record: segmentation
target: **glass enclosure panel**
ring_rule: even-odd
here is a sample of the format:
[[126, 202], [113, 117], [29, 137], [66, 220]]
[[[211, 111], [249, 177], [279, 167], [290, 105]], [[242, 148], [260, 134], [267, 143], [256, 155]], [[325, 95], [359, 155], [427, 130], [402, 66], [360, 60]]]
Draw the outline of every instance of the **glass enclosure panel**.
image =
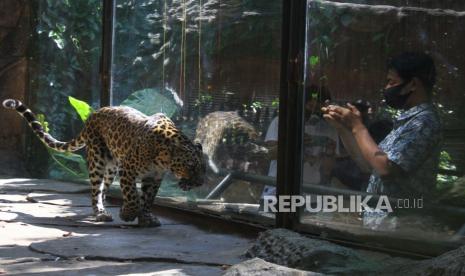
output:
[[[37, 114], [43, 114], [51, 135], [62, 141], [69, 141], [78, 134], [83, 127], [83, 123], [78, 114], [69, 102], [68, 95], [88, 103], [95, 108], [99, 106], [100, 89], [99, 70], [101, 47], [101, 23], [102, 1], [93, 0], [85, 1], [34, 1], [32, 10], [35, 18], [33, 36], [30, 49], [29, 84], [31, 109]], [[36, 176], [69, 179], [82, 179], [87, 178], [87, 171], [84, 159], [78, 155], [49, 154], [37, 137], [31, 136], [28, 143], [28, 151], [29, 168]]]
[[232, 208], [236, 210], [246, 209], [256, 215], [263, 190], [273, 193], [276, 161], [272, 154], [276, 152], [277, 138], [277, 116], [280, 68], [281, 22], [281, 1], [166, 1], [116, 1], [115, 38], [113, 64], [113, 105], [130, 105], [149, 115], [163, 111], [188, 137], [200, 141], [209, 160], [208, 179], [202, 187], [184, 193], [170, 176], [165, 177], [158, 196], [179, 197], [195, 201], [206, 208]]
[[[310, 204], [299, 215], [303, 226], [346, 237], [388, 237], [431, 242], [456, 246], [462, 242], [465, 229], [464, 209], [465, 129], [465, 94], [465, 80], [464, 76], [465, 60], [464, 17], [465, 3], [458, 1], [349, 1], [330, 1], [308, 0], [305, 60], [305, 97], [302, 101], [305, 108], [303, 131], [302, 194], [309, 195]], [[360, 212], [356, 194], [362, 200], [372, 195], [367, 208]], [[334, 201], [336, 205], [329, 203], [324, 209], [324, 202]], [[352, 103], [351, 109], [346, 103]]]

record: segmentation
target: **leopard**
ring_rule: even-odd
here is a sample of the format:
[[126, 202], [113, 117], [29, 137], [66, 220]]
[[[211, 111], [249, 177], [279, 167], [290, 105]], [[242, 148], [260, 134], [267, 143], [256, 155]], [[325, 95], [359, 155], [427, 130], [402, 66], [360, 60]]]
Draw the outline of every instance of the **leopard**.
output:
[[[206, 168], [206, 164], [201, 144], [190, 140], [164, 113], [158, 113], [148, 116], [131, 107], [123, 106], [115, 106], [103, 107], [92, 112], [78, 135], [69, 141], [65, 142], [56, 139], [44, 129], [42, 123], [38, 121], [37, 116], [24, 104], [20, 101], [15, 99], [7, 99], [2, 103], [5, 108], [14, 110], [24, 118], [33, 131], [46, 146], [59, 152], [73, 152], [85, 147], [91, 190], [91, 203], [95, 220], [99, 222], [106, 222], [113, 221], [112, 214], [105, 209], [105, 200], [106, 194], [115, 177], [119, 176], [120, 186], [122, 194], [122, 205], [119, 211], [119, 217], [126, 222], [132, 222], [137, 218], [138, 225], [142, 227], [156, 227], [161, 225], [160, 221], [151, 211], [154, 200], [159, 190], [163, 178], [166, 173], [170, 173], [178, 179], [178, 185], [184, 192], [203, 185]], [[135, 182], [141, 182], [141, 191], [140, 195]]]
[[219, 173], [219, 167], [214, 160], [214, 158], [218, 150], [223, 139], [228, 131], [238, 134], [245, 134], [249, 139], [253, 141], [258, 139], [260, 135], [256, 128], [239, 115], [237, 111], [214, 111], [201, 118], [197, 124], [195, 136], [194, 140], [202, 144], [204, 155], [206, 156], [209, 169], [215, 173]]
[[[241, 173], [263, 174], [267, 172], [269, 162], [268, 157], [269, 150], [262, 141], [260, 131], [243, 117], [237, 111], [213, 111], [200, 118], [197, 124], [194, 140], [202, 144], [204, 154], [208, 161], [207, 162], [208, 173], [204, 187], [205, 192], [210, 192], [214, 187], [218, 185], [218, 181], [222, 179], [230, 172]], [[225, 202], [235, 202], [254, 203], [258, 202], [263, 186], [258, 183], [253, 183], [237, 179], [233, 179], [229, 188], [221, 194], [221, 200]], [[225, 139], [231, 139], [232, 137], [233, 141], [225, 142]]]

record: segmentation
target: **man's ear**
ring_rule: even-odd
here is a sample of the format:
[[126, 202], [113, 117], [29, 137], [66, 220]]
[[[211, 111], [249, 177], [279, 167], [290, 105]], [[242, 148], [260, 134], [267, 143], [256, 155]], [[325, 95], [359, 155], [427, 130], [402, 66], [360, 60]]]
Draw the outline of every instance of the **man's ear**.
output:
[[409, 84], [407, 86], [407, 91], [409, 92], [413, 92], [417, 91], [422, 84], [420, 80], [416, 77], [413, 77]]

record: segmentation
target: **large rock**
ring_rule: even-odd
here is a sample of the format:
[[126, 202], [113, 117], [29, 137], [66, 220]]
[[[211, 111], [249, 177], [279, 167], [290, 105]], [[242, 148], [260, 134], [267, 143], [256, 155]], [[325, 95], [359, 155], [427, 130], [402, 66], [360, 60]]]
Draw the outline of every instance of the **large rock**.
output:
[[342, 273], [358, 275], [356, 274], [378, 273], [385, 270], [388, 267], [398, 266], [407, 261], [397, 258], [371, 258], [366, 254], [362, 254], [358, 251], [321, 240], [311, 239], [294, 232], [283, 229], [275, 229], [262, 232], [251, 248], [247, 251], [246, 256], [251, 257], [257, 257], [273, 263], [293, 268], [323, 273], [336, 274]]
[[306, 271], [299, 270], [286, 267], [267, 262], [259, 258], [255, 258], [238, 264], [233, 266], [227, 270], [223, 276], [239, 276], [243, 275], [252, 276], [265, 276], [269, 275], [282, 276], [304, 276], [323, 275], [323, 274]]
[[222, 271], [221, 267], [202, 265], [177, 263], [163, 262], [126, 262], [102, 261], [62, 260], [46, 262], [31, 261], [6, 265], [4, 267], [5, 273], [9, 275], [36, 275], [59, 276], [65, 275], [70, 276], [93, 275], [140, 275], [185, 276], [191, 275], [214, 276], [220, 275]]
[[156, 228], [128, 228], [123, 230], [115, 228], [100, 228], [97, 235], [95, 229], [87, 228], [75, 229], [72, 236], [58, 239], [32, 243], [30, 247], [33, 251], [69, 258], [84, 257], [88, 259], [103, 259], [123, 261], [134, 261], [141, 260], [154, 261], [169, 260], [177, 262], [215, 265], [216, 266], [236, 264], [245, 260], [242, 254], [249, 244], [249, 239], [229, 235], [206, 232], [190, 225], [166, 225]]
[[90, 194], [90, 186], [74, 183], [60, 181], [47, 179], [40, 179], [18, 178], [11, 178], [0, 176], [0, 192], [39, 192], [48, 192], [76, 194], [82, 194], [80, 193]]
[[311, 239], [294, 232], [283, 229], [275, 229], [266, 231], [261, 233], [253, 245], [249, 249], [246, 254], [249, 257], [261, 258], [266, 261], [285, 266], [304, 270], [330, 274], [369, 275], [375, 274], [380, 275], [443, 275], [447, 276], [458, 275], [465, 275], [465, 246], [456, 249], [434, 258], [418, 261], [398, 258], [373, 252], [359, 251], [320, 240]]
[[361, 260], [357, 253], [349, 249], [329, 243], [329, 242], [311, 239], [306, 238], [298, 233], [283, 229], [276, 229], [261, 233], [259, 237], [252, 247], [245, 253], [249, 257], [258, 257], [270, 262], [285, 266], [302, 269], [316, 271], [320, 271], [329, 273], [336, 272], [328, 266], [345, 267], [347, 263], [360, 262]]
[[459, 248], [443, 254], [435, 258], [427, 260], [417, 262], [413, 265], [404, 265], [399, 268], [395, 268], [393, 272], [400, 275], [408, 275], [405, 273], [409, 273], [409, 275], [415, 275], [434, 276], [441, 275], [446, 276], [461, 275], [465, 275], [465, 245]]

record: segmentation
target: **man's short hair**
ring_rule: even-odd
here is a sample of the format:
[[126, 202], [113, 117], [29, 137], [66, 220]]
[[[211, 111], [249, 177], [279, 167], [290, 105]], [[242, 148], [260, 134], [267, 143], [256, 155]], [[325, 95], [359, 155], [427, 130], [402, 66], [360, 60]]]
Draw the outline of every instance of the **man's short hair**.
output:
[[306, 103], [313, 99], [317, 101], [318, 102], [323, 103], [328, 100], [331, 101], [331, 96], [329, 90], [324, 86], [311, 85], [306, 87], [304, 91], [305, 95], [305, 103]]
[[409, 81], [415, 77], [420, 80], [428, 92], [431, 93], [431, 92], [436, 80], [436, 71], [434, 63], [432, 57], [425, 53], [419, 52], [404, 52], [390, 59], [387, 66], [388, 68], [396, 71], [401, 78], [405, 81]]

